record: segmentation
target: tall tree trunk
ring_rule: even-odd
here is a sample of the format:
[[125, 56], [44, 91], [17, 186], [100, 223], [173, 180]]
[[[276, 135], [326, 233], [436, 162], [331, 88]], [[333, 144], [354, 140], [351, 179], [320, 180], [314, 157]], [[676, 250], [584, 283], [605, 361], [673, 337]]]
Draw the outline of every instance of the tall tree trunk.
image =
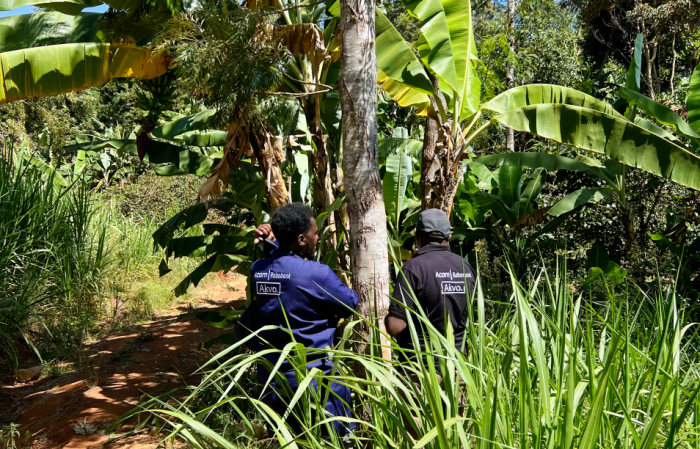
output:
[[649, 44], [647, 35], [643, 26], [644, 41], [643, 48], [644, 56], [646, 60], [646, 81], [648, 86], [649, 92], [649, 97], [656, 101], [656, 94], [654, 88], [654, 83], [652, 74], [655, 54], [653, 58], [649, 49]]
[[[389, 310], [389, 275], [386, 218], [382, 187], [379, 171], [377, 127], [377, 99], [376, 90], [377, 68], [375, 48], [375, 0], [341, 0], [341, 71], [338, 85], [341, 99], [344, 185], [347, 198], [352, 253], [353, 287], [360, 297], [358, 311], [365, 317], [379, 316], [379, 325], [383, 329], [383, 319]], [[383, 357], [391, 358], [387, 342], [383, 341]]]
[[[515, 12], [516, 9], [515, 4], [515, 0], [508, 0], [508, 18], [507, 16], [508, 24], [508, 43], [510, 48], [511, 56], [509, 59], [506, 77], [506, 85], [507, 89], [511, 89], [515, 87], [514, 70], [513, 56], [515, 53], [515, 38], [514, 34]], [[506, 128], [506, 150], [511, 152], [515, 151], [515, 141], [514, 130], [511, 128]]]
[[674, 83], [676, 64], [677, 55], [676, 50], [676, 36], [674, 35], [672, 43], [672, 64], [670, 76], [670, 89], [671, 97], [673, 97], [675, 92], [674, 85]]

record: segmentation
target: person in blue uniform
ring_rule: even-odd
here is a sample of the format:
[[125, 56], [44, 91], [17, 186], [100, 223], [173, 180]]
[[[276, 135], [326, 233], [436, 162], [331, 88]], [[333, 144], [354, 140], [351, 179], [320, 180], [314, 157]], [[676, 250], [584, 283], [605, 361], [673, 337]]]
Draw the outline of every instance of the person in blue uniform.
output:
[[[251, 305], [257, 307], [259, 328], [271, 325], [276, 329], [261, 331], [255, 347], [259, 351], [271, 348], [282, 349], [293, 339], [307, 348], [307, 369], [317, 368], [327, 375], [331, 375], [332, 363], [324, 349], [332, 348], [338, 319], [350, 317], [357, 306], [359, 299], [357, 293], [347, 287], [327, 265], [313, 260], [318, 240], [316, 222], [309, 207], [299, 203], [293, 203], [280, 207], [274, 214], [270, 225], [262, 225], [255, 230], [256, 242], [266, 238], [278, 246], [266, 258], [258, 260], [252, 265], [250, 287], [255, 300]], [[332, 416], [352, 417], [350, 389], [334, 382], [325, 408]], [[290, 400], [276, 382], [272, 382], [270, 391], [262, 400], [283, 417]], [[298, 385], [296, 376], [289, 361], [284, 361], [279, 371], [285, 375], [291, 388], [295, 390]], [[258, 380], [262, 386], [267, 382], [270, 372], [263, 366], [258, 364]], [[340, 435], [345, 434], [355, 426], [335, 422], [334, 426]], [[265, 355], [273, 367], [278, 361], [280, 353]], [[291, 422], [293, 428], [299, 429], [298, 423]], [[313, 380], [313, 386], [317, 389], [317, 383]]]

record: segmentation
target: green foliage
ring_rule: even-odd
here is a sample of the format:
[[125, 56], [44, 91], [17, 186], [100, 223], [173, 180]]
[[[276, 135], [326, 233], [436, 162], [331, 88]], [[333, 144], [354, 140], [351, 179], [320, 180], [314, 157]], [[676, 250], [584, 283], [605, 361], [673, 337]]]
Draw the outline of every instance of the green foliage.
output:
[[227, 0], [213, 5], [203, 4], [196, 16], [181, 16], [174, 18], [157, 40], [158, 48], [164, 50], [178, 49], [176, 58], [179, 68], [179, 83], [185, 91], [193, 93], [221, 111], [221, 116], [226, 122], [233, 117], [245, 117], [252, 113], [256, 102], [256, 94], [269, 90], [281, 84], [283, 67], [290, 60], [288, 50], [278, 42], [270, 42], [255, 36], [262, 15], [241, 7], [237, 2]]
[[[46, 175], [18, 156], [14, 166], [0, 159], [0, 212], [2, 243], [0, 251], [0, 337], [3, 341], [3, 357], [9, 361], [11, 367], [16, 367], [15, 339], [42, 327], [50, 332], [70, 323], [74, 329], [85, 329], [93, 323], [97, 312], [92, 297], [101, 287], [101, 274], [108, 264], [104, 229], [96, 234], [89, 232], [94, 216], [89, 190], [80, 185], [56, 186], [53, 172]], [[73, 334], [63, 341], [69, 347], [79, 343], [83, 338]]]

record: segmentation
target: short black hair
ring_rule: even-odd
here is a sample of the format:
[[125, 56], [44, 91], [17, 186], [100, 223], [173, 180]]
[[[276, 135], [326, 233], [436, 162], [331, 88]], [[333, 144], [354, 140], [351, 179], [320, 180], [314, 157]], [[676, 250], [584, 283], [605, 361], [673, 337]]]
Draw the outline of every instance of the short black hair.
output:
[[302, 203], [292, 203], [283, 206], [276, 210], [273, 216], [271, 224], [272, 230], [279, 243], [284, 246], [290, 245], [302, 234], [306, 234], [312, 226], [311, 221], [313, 217], [312, 209]]

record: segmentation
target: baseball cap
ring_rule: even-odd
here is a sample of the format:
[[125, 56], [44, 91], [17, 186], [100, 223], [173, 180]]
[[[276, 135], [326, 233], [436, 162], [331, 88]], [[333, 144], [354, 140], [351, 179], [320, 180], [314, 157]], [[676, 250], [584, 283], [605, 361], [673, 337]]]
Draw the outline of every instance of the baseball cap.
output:
[[429, 234], [436, 231], [441, 233], [444, 238], [447, 238], [451, 233], [449, 220], [445, 212], [439, 209], [428, 209], [421, 212], [418, 217], [416, 228], [417, 232], [425, 234]]

